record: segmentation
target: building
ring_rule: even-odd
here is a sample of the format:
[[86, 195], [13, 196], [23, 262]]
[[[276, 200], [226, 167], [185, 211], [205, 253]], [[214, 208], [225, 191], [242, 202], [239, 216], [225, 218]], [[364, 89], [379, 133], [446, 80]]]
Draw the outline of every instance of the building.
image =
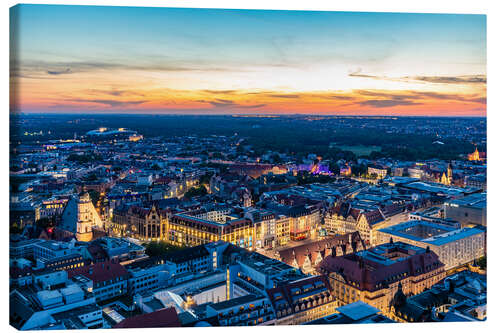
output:
[[[168, 277], [168, 284], [166, 288], [154, 289], [154, 285], [136, 293], [133, 300], [143, 312], [154, 312], [167, 307], [174, 307], [183, 326], [195, 326], [209, 324], [214, 326], [245, 325], [272, 325], [275, 321], [275, 313], [267, 294], [268, 289], [276, 288], [287, 283], [307, 277], [296, 269], [277, 260], [226, 242], [216, 242], [196, 247], [202, 249], [200, 258], [204, 258], [207, 251], [210, 261], [200, 260], [197, 271], [191, 269], [185, 270], [180, 270]], [[155, 265], [142, 265], [136, 264], [134, 268], [147, 270]], [[172, 253], [170, 261], [182, 256], [183, 250], [180, 254]], [[165, 260], [162, 265], [166, 266], [171, 265]], [[151, 276], [155, 273], [150, 270]]]
[[368, 175], [377, 175], [375, 176], [379, 179], [382, 179], [386, 177], [388, 173], [388, 169], [384, 167], [376, 166], [368, 166], [367, 171]]
[[212, 304], [208, 304], [206, 307], [206, 317], [216, 317], [220, 326], [247, 326], [270, 325], [274, 324], [275, 318], [272, 307], [267, 297], [260, 295], [251, 294]]
[[320, 223], [321, 218], [320, 211], [316, 206], [312, 205], [300, 205], [298, 206], [294, 206], [290, 208], [286, 215], [290, 217], [290, 239], [296, 241], [302, 240], [310, 237], [312, 232], [315, 232], [317, 227]]
[[133, 328], [137, 329], [142, 328], [153, 328], [176, 327], [180, 327], [181, 323], [178, 316], [176, 310], [172, 307], [162, 309], [154, 312], [137, 315], [132, 317], [126, 318], [114, 326], [112, 328]]
[[486, 226], [487, 204], [486, 200], [487, 196], [485, 192], [473, 194], [460, 198], [448, 201], [443, 204], [444, 208], [444, 217], [461, 222], [461, 226], [478, 225]]
[[43, 259], [38, 261], [37, 264], [41, 263], [44, 267], [56, 270], [67, 270], [75, 268], [84, 266], [87, 262], [83, 255], [76, 253], [70, 254], [66, 256], [58, 257], [50, 259]]
[[400, 285], [391, 305], [391, 312], [390, 317], [399, 322], [438, 322], [461, 321], [481, 321], [486, 319], [486, 277], [482, 275], [465, 270], [445, 278], [441, 283], [435, 285], [431, 288], [417, 295], [405, 295]]
[[220, 222], [196, 217], [186, 214], [174, 214], [169, 222], [168, 236], [167, 241], [173, 245], [184, 246], [195, 246], [220, 240], [234, 244], [242, 247], [249, 248], [253, 247], [256, 238], [254, 225], [251, 220], [244, 218], [238, 218]]
[[[276, 216], [273, 212], [261, 209], [251, 208], [245, 212], [244, 217], [252, 221], [255, 227], [256, 233], [255, 246], [258, 248], [271, 248], [275, 247], [277, 242], [276, 227]], [[288, 231], [289, 234], [289, 228]]]
[[346, 234], [358, 232], [363, 240], [368, 245], [375, 245], [380, 243], [377, 238], [379, 229], [392, 225], [394, 225], [406, 220], [406, 205], [397, 203], [390, 203], [381, 207], [373, 204], [361, 204], [354, 202], [340, 202], [327, 210], [324, 217], [325, 227], [330, 233], [337, 234]]
[[486, 152], [479, 152], [477, 146], [474, 152], [467, 155], [468, 160], [471, 161], [484, 161], [486, 158]]
[[448, 270], [471, 262], [485, 255], [486, 243], [486, 231], [484, 227], [478, 226], [471, 228], [459, 228], [438, 223], [414, 220], [394, 226], [379, 230], [379, 237], [382, 242], [389, 242], [391, 238], [395, 241], [402, 242], [424, 248], [429, 247], [431, 251], [437, 254], [441, 262], [445, 265], [445, 269]]
[[222, 250], [218, 249], [225, 244], [212, 244], [202, 245], [158, 256], [141, 259], [135, 261], [124, 266], [129, 273], [128, 286], [128, 291], [131, 296], [141, 292], [151, 291], [170, 286], [176, 281], [178, 277], [193, 275], [203, 272], [205, 273], [213, 271], [217, 269], [220, 260], [217, 256], [217, 252]]
[[33, 284], [26, 286], [18, 286], [10, 292], [10, 309], [9, 320], [11, 325], [19, 330], [70, 329], [103, 328], [102, 309], [97, 305], [94, 296], [90, 290], [84, 286], [69, 280], [65, 271], [47, 271], [38, 273], [34, 278]]
[[56, 216], [61, 215], [68, 200], [66, 199], [48, 199], [50, 200], [46, 200], [42, 201], [38, 208], [38, 217], [39, 219], [44, 218], [50, 218]]
[[90, 256], [92, 256], [94, 248], [98, 251], [95, 252], [101, 252], [105, 259], [116, 260], [121, 262], [124, 261], [136, 259], [145, 256], [145, 248], [142, 246], [125, 238], [120, 238], [110, 237], [102, 237], [91, 242], [91, 245], [87, 246], [87, 250]]
[[360, 301], [359, 301], [336, 308], [336, 313], [307, 323], [307, 325], [321, 325], [344, 324], [365, 324], [388, 323], [394, 323], [394, 321], [383, 315], [380, 310]]
[[113, 218], [112, 230], [114, 234], [121, 236], [128, 234], [133, 237], [145, 241], [157, 241], [166, 239], [167, 235], [169, 216], [168, 210], [161, 210], [154, 203], [150, 208], [146, 208], [134, 205], [130, 206], [124, 206], [114, 211]]
[[487, 189], [487, 178], [485, 174], [480, 174], [476, 175], [466, 176], [465, 181], [465, 185], [471, 187], [480, 189], [484, 191], [488, 190]]
[[449, 163], [447, 169], [446, 173], [444, 173], [442, 174], [440, 182], [443, 184], [448, 186], [453, 184], [453, 172], [452, 168], [451, 163]]
[[321, 210], [324, 203], [323, 201], [307, 197], [300, 194], [290, 193], [287, 191], [278, 191], [276, 192], [268, 192], [261, 195], [259, 205], [273, 212], [278, 216], [283, 216], [288, 217], [289, 239], [294, 241], [298, 241], [313, 237], [321, 223], [322, 217]]
[[104, 224], [94, 206], [88, 193], [85, 193], [79, 196], [73, 196], [68, 202], [62, 214], [62, 229], [69, 231], [75, 234], [76, 238], [81, 241], [90, 241], [93, 237], [93, 230], [96, 229], [104, 230]]
[[358, 301], [362, 301], [380, 310], [387, 315], [390, 310], [390, 304], [398, 288], [398, 284], [401, 283], [406, 294], [410, 293], [417, 294], [434, 285], [445, 277], [444, 264], [440, 262], [438, 256], [430, 250], [399, 242], [391, 242], [374, 247], [370, 249], [341, 256], [329, 256], [319, 265], [318, 270], [329, 277], [332, 293], [339, 301], [340, 305], [350, 304]]
[[283, 215], [278, 215], [276, 218], [275, 222], [276, 242], [275, 241], [276, 246], [280, 247], [281, 246], [285, 246], [290, 240], [290, 222], [291, 218], [287, 216]]
[[335, 313], [339, 303], [333, 295], [331, 286], [328, 280], [325, 276], [312, 276], [281, 286], [267, 290], [267, 293], [276, 314], [276, 325], [299, 325], [313, 321]]
[[325, 239], [292, 247], [277, 251], [276, 256], [277, 259], [291, 266], [301, 270], [304, 274], [313, 274], [317, 265], [325, 258], [333, 253], [341, 255], [347, 254], [361, 248], [365, 249], [365, 246], [359, 232], [355, 232], [349, 234], [330, 236]]
[[72, 270], [68, 270], [68, 277], [78, 281], [85, 280], [89, 280], [93, 283], [91, 289], [97, 303], [98, 302], [125, 295], [127, 292], [127, 285], [128, 273], [124, 266], [115, 261], [107, 261], [77, 268]]
[[76, 245], [76, 241], [67, 242], [48, 240], [43, 240], [32, 243], [32, 248], [31, 252], [34, 260], [53, 260], [59, 258], [65, 257], [69, 255], [77, 254], [81, 254], [84, 250], [84, 246]]

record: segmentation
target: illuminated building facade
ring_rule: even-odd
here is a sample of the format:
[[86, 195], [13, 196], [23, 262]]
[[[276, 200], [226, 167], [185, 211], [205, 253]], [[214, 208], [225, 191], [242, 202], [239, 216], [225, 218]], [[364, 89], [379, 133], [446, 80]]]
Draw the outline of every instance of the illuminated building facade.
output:
[[274, 308], [276, 315], [276, 325], [300, 325], [335, 313], [338, 303], [332, 293], [332, 289], [328, 280], [325, 276], [314, 276], [287, 284], [279, 287], [267, 290], [267, 294]]
[[143, 241], [157, 241], [165, 239], [167, 234], [169, 217], [168, 219], [169, 212], [165, 210], [160, 210], [155, 204], [150, 208], [145, 208], [137, 206], [131, 206], [127, 208], [115, 210], [113, 216], [113, 222], [110, 227], [112, 233], [118, 236], [122, 236], [126, 234]]
[[183, 246], [194, 246], [216, 241], [221, 240], [243, 247], [248, 248], [253, 247], [256, 238], [254, 225], [251, 220], [244, 218], [235, 219], [224, 222], [218, 222], [200, 218], [184, 214], [174, 214], [169, 222], [168, 236], [166, 240], [174, 245]]
[[292, 218], [282, 215], [278, 215], [275, 222], [276, 238], [276, 245], [279, 246], [283, 246], [287, 244], [290, 240], [290, 219]]
[[310, 237], [313, 230], [320, 224], [321, 218], [319, 209], [315, 206], [297, 206], [291, 208], [288, 212], [290, 219], [289, 226], [290, 224], [290, 239], [296, 241], [305, 239]]
[[328, 276], [334, 297], [338, 299], [341, 305], [349, 304], [358, 301], [362, 301], [381, 310], [386, 316], [390, 311], [390, 304], [398, 289], [400, 282], [405, 293], [417, 294], [439, 282], [445, 277], [444, 265], [435, 253], [430, 250], [399, 242], [393, 242], [380, 245], [367, 250], [342, 256], [328, 256], [317, 269]]
[[346, 234], [358, 232], [367, 245], [375, 245], [380, 243], [378, 236], [378, 230], [403, 222], [407, 219], [404, 206], [396, 203], [387, 205], [381, 209], [375, 205], [368, 210], [355, 207], [348, 202], [342, 202], [326, 211], [324, 219], [325, 223], [324, 226], [330, 233], [339, 234]]
[[367, 169], [368, 176], [369, 175], [375, 174], [377, 177], [377, 178], [382, 179], [386, 177], [388, 172], [389, 171], [385, 168], [376, 166], [369, 166]]
[[84, 241], [88, 241], [92, 240], [93, 234], [93, 229], [103, 229], [104, 225], [90, 198], [89, 193], [85, 193], [79, 197], [74, 196], [69, 200], [62, 214], [62, 229], [75, 233], [77, 240]]

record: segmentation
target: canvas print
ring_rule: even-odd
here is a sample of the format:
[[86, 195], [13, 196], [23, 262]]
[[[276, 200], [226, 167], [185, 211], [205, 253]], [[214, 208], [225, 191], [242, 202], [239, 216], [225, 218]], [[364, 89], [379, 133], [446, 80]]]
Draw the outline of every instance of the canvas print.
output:
[[17, 330], [285, 325], [386, 324], [392, 323], [486, 321], [486, 223], [487, 171], [486, 134], [486, 15], [403, 13], [37, 5], [20, 5], [10, 8], [10, 109], [9, 322]]

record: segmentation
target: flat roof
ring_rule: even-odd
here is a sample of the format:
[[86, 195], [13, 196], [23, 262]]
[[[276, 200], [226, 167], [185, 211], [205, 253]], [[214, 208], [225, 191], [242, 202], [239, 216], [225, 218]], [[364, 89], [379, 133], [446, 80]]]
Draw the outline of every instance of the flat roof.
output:
[[[466, 228], [456, 228], [438, 223], [434, 223], [429, 221], [417, 220], [413, 220], [387, 228], [381, 229], [378, 231], [388, 234], [416, 241], [438, 246], [485, 232], [484, 228], [480, 227]], [[435, 228], [443, 231], [428, 237], [421, 237], [405, 232], [404, 230], [412, 227], [416, 227], [419, 226], [423, 226], [431, 228]]]
[[248, 295], [247, 295], [235, 298], [225, 301], [209, 305], [216, 310], [221, 310], [234, 307], [240, 305], [257, 300], [262, 299], [264, 299], [264, 297], [260, 295], [250, 294]]
[[462, 188], [454, 187], [447, 186], [439, 183], [426, 182], [422, 181], [417, 181], [419, 182], [414, 182], [403, 185], [408, 188], [423, 191], [434, 193], [444, 193], [448, 195], [457, 195], [467, 193], [467, 190]]
[[338, 312], [348, 317], [353, 320], [357, 321], [362, 319], [376, 314], [380, 312], [380, 310], [372, 306], [361, 301], [356, 302], [342, 306], [336, 309]]
[[[415, 254], [419, 254], [425, 252], [424, 248], [419, 247], [409, 244], [401, 242], [396, 242], [392, 243], [387, 243], [381, 244], [369, 249], [361, 251], [356, 253], [356, 256], [362, 257], [364, 259], [384, 265], [389, 266], [397, 262], [406, 260]], [[409, 253], [401, 252], [406, 254], [404, 256], [393, 258], [389, 258], [387, 255], [390, 253], [394, 253], [394, 249], [406, 251]]]
[[446, 204], [450, 206], [456, 205], [459, 206], [464, 206], [482, 209], [486, 208], [487, 200], [487, 193], [485, 192], [481, 192], [483, 193], [478, 193], [466, 196], [462, 198], [452, 200], [447, 202]]

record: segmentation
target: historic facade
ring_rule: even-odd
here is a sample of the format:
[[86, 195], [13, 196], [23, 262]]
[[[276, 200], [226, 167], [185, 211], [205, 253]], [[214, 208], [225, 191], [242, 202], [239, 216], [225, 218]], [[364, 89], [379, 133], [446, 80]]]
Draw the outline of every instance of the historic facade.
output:
[[104, 230], [104, 224], [94, 206], [88, 193], [85, 193], [79, 196], [73, 196], [68, 202], [62, 214], [62, 228], [75, 234], [77, 240], [84, 241], [90, 241], [93, 237], [93, 229]]
[[333, 295], [338, 299], [341, 305], [353, 303], [360, 300], [379, 309], [385, 314], [390, 313], [390, 303], [398, 289], [398, 285], [401, 284], [405, 294], [417, 294], [434, 285], [445, 277], [444, 264], [440, 262], [438, 256], [429, 249], [425, 249], [398, 242], [379, 245], [371, 249], [342, 256], [329, 256], [319, 265], [318, 270], [329, 277]]

